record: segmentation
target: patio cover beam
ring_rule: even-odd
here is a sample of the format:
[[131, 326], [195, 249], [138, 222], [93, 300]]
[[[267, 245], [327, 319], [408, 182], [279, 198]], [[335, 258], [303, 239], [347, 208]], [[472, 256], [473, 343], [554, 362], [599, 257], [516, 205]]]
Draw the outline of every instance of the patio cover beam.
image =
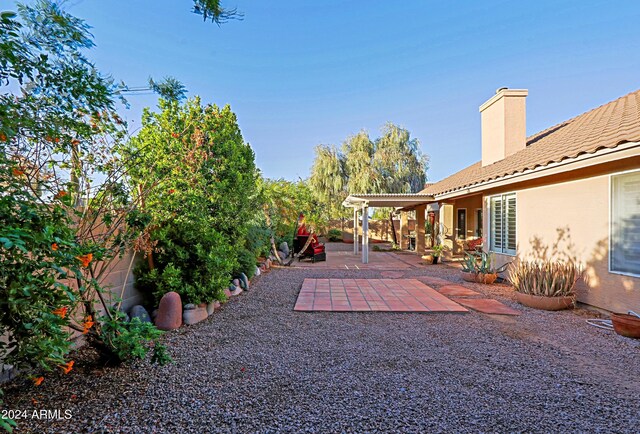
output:
[[[357, 216], [358, 210], [361, 210], [362, 218], [362, 264], [368, 264], [368, 207], [391, 207], [397, 209], [409, 210], [420, 207], [424, 213], [424, 205], [435, 201], [434, 197], [430, 195], [415, 193], [417, 194], [367, 194], [349, 195], [343, 202], [343, 206], [354, 209], [354, 254], [357, 254], [357, 246], [358, 242], [357, 235]], [[424, 236], [424, 230], [420, 233]], [[424, 240], [422, 240], [422, 245], [424, 245]]]

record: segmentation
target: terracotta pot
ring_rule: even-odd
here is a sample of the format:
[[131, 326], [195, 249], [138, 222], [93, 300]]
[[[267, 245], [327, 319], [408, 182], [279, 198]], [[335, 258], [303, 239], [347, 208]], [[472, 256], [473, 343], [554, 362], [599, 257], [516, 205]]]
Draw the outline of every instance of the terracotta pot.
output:
[[623, 336], [631, 338], [640, 338], [640, 318], [632, 315], [627, 314], [623, 314], [613, 313], [611, 315], [611, 319], [615, 332]]
[[488, 284], [492, 284], [496, 281], [497, 277], [497, 273], [488, 274], [462, 271], [461, 274], [464, 281], [470, 282]]
[[527, 294], [516, 292], [516, 298], [518, 302], [526, 306], [538, 309], [552, 311], [567, 309], [574, 304], [575, 296], [572, 295], [568, 296], [552, 297]]

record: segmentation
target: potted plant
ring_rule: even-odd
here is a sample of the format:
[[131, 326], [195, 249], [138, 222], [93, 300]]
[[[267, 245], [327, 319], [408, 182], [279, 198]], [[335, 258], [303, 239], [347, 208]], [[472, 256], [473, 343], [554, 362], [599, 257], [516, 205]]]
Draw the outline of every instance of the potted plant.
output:
[[424, 259], [430, 264], [437, 264], [442, 254], [445, 249], [445, 246], [441, 244], [438, 244], [432, 247], [432, 253], [427, 254], [422, 257]]
[[521, 261], [510, 270], [509, 278], [516, 291], [516, 300], [526, 306], [546, 310], [559, 310], [568, 308], [574, 304], [576, 297], [574, 288], [576, 281], [582, 276], [582, 268], [572, 261]]
[[487, 284], [491, 284], [495, 282], [499, 273], [504, 272], [510, 263], [505, 264], [502, 266], [497, 268], [494, 266], [493, 255], [494, 254], [482, 251], [481, 252], [470, 254], [472, 253], [465, 252], [465, 258], [462, 264], [462, 278], [466, 281]]

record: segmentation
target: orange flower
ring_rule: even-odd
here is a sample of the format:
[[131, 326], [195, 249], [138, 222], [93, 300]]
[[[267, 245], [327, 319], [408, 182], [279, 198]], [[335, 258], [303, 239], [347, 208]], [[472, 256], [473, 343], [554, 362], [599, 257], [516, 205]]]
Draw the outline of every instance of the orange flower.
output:
[[0, 141], [7, 141], [7, 136], [5, 134], [1, 133], [0, 134]]
[[169, 189], [168, 192], [169, 194], [173, 194], [175, 193], [175, 189]]
[[58, 316], [61, 318], [65, 318], [65, 317], [67, 314], [68, 308], [66, 307], [63, 307], [56, 309], [53, 311], [52, 312], [53, 314]]
[[80, 140], [74, 138], [74, 139], [71, 140], [71, 144], [74, 145], [78, 145], [80, 144]]
[[15, 176], [20, 176], [24, 175], [25, 172], [22, 170], [18, 168], [12, 168], [12, 174]]
[[51, 248], [53, 251], [57, 251], [59, 248], [58, 244], [56, 243], [52, 243]]
[[179, 134], [177, 133], [173, 133], [171, 134], [173, 138], [179, 138]]
[[60, 199], [68, 195], [68, 193], [66, 191], [62, 190], [55, 195], [55, 199]]
[[59, 367], [63, 370], [64, 374], [68, 374], [72, 369], [74, 364], [74, 361], [70, 361], [64, 365], [59, 365]]
[[91, 315], [89, 315], [85, 320], [84, 324], [83, 322], [84, 329], [82, 333], [85, 334], [87, 334], [92, 326], [94, 325], [94, 322]]
[[83, 255], [75, 257], [81, 262], [81, 263], [84, 268], [88, 267], [90, 262], [92, 261], [93, 257], [92, 253], [90, 253]]
[[44, 381], [44, 377], [41, 376], [36, 378], [37, 377], [32, 378], [32, 382], [33, 381], [35, 386], [40, 386], [43, 381]]

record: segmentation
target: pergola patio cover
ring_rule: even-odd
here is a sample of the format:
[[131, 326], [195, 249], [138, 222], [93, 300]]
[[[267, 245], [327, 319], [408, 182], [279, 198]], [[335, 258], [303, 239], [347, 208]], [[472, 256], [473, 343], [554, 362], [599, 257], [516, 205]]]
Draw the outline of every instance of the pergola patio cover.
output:
[[[354, 254], [358, 254], [358, 246], [357, 237], [358, 229], [357, 216], [358, 210], [362, 210], [362, 215], [368, 217], [368, 207], [390, 207], [398, 209], [410, 209], [414, 207], [427, 204], [434, 201], [434, 197], [430, 195], [417, 193], [415, 194], [367, 194], [349, 195], [344, 201], [342, 206], [354, 208]], [[368, 263], [368, 218], [363, 218], [362, 223], [362, 230], [363, 234], [362, 243], [362, 263]]]
[[343, 206], [352, 208], [373, 207], [409, 208], [418, 205], [426, 204], [435, 200], [432, 195], [415, 193], [417, 194], [399, 194], [365, 194], [349, 195], [343, 202]]

